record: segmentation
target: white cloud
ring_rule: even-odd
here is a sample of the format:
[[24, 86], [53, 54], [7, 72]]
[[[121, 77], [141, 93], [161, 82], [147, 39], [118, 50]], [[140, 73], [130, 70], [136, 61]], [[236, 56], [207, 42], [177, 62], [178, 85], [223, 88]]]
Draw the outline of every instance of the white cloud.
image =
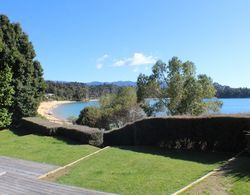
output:
[[108, 54], [104, 54], [104, 55], [97, 59], [96, 62], [97, 62], [96, 67], [98, 69], [102, 69], [104, 65], [103, 64], [104, 61], [108, 58], [109, 58], [109, 55]]
[[103, 64], [99, 63], [100, 64], [96, 64], [96, 68], [99, 69], [101, 69], [103, 66]]
[[147, 56], [142, 53], [134, 53], [133, 57], [115, 61], [116, 62], [112, 65], [116, 67], [125, 66], [135, 66], [151, 64], [155, 63], [156, 61], [155, 57], [151, 56]]
[[99, 62], [102, 62], [110, 56], [107, 54], [105, 54], [96, 60]]
[[139, 71], [138, 67], [137, 67], [133, 69], [133, 73], [134, 71], [135, 73]]

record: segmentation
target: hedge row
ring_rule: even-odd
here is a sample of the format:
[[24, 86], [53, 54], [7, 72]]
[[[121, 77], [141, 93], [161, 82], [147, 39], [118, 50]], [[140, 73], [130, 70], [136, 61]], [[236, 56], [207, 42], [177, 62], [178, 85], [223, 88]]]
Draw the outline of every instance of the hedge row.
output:
[[20, 124], [20, 128], [30, 131], [30, 132], [44, 135], [53, 136], [59, 136], [72, 139], [84, 144], [89, 144], [97, 146], [101, 145], [103, 142], [103, 133], [99, 129], [87, 127], [88, 126], [72, 125], [64, 125], [50, 122], [41, 118], [35, 117], [28, 117], [22, 119]]
[[249, 127], [250, 121], [250, 117], [238, 116], [210, 116], [208, 117], [180, 117], [158, 118], [150, 118], [142, 120], [129, 124], [122, 128], [105, 132], [104, 135], [104, 145], [149, 145], [180, 149], [190, 149], [210, 151], [217, 151], [236, 152], [246, 148], [247, 142], [244, 133]]

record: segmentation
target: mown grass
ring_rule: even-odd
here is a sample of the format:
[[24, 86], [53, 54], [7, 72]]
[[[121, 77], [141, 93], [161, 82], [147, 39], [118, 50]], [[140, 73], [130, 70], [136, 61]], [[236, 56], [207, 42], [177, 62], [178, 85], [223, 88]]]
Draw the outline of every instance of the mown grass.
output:
[[[95, 155], [81, 162], [75, 166], [64, 176], [58, 179], [59, 183], [67, 184], [109, 192], [124, 194], [169, 194], [185, 186], [218, 166], [230, 156], [225, 154], [191, 152], [185, 151], [170, 151], [149, 147], [124, 147], [122, 148], [111, 148]], [[0, 132], [0, 155], [13, 157], [58, 165], [64, 165], [93, 152], [99, 149], [88, 145], [80, 145], [74, 142], [68, 140], [44, 136], [40, 136], [31, 134], [24, 134], [18, 131], [4, 130]], [[241, 157], [235, 170], [226, 176], [232, 184], [231, 190], [232, 194], [249, 194], [250, 184], [249, 178], [250, 172], [250, 168], [249, 157]]]
[[73, 167], [69, 173], [57, 180], [60, 183], [72, 185], [104, 191], [122, 194], [169, 194], [183, 187], [220, 165], [224, 160], [228, 158], [228, 155], [182, 151], [168, 151], [150, 147], [126, 147], [122, 148], [111, 148], [100, 153], [84, 161]]
[[232, 185], [231, 189], [231, 193], [234, 194], [250, 194], [250, 156], [240, 156], [236, 161], [234, 168], [227, 176], [227, 177]]
[[198, 194], [224, 194], [241, 195], [245, 195], [250, 194], [250, 156], [245, 153], [245, 154], [242, 155], [238, 157], [233, 161], [229, 162], [222, 170], [219, 174], [216, 174], [207, 178], [189, 189], [181, 194], [185, 195]]
[[0, 133], [0, 155], [19, 158], [21, 159], [37, 161], [38, 162], [48, 163], [56, 165], [64, 165], [80, 158], [99, 149], [89, 145], [80, 145], [68, 140], [61, 140], [56, 138], [45, 136], [31, 135], [33, 134], [23, 135], [16, 135], [19, 133], [18, 130], [14, 131], [6, 130], [2, 130]]

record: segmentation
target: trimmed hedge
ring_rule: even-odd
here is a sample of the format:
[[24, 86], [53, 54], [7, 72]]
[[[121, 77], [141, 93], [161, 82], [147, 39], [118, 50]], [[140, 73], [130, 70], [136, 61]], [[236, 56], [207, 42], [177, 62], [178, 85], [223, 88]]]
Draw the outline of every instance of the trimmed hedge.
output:
[[87, 126], [59, 124], [48, 121], [41, 118], [35, 117], [26, 117], [28, 118], [23, 118], [20, 123], [20, 128], [27, 130], [33, 133], [50, 136], [59, 136], [71, 139], [79, 142], [85, 144], [89, 144], [97, 146], [100, 146], [103, 142], [103, 134], [100, 130], [95, 128], [91, 128]]
[[237, 152], [242, 150], [247, 147], [246, 130], [249, 130], [250, 124], [250, 117], [238, 116], [218, 116], [196, 117], [184, 117], [155, 118], [147, 118], [125, 126], [119, 129], [103, 132], [99, 129], [78, 125], [64, 125], [53, 123], [37, 117], [33, 117], [23, 118], [20, 125], [22, 129], [28, 130], [32, 133], [54, 136], [61, 136], [75, 140], [85, 144], [89, 144], [99, 146], [103, 144], [112, 146], [113, 145], [119, 146], [130, 145], [147, 145], [178, 149], [188, 149], [210, 151]]
[[246, 147], [246, 141], [244, 132], [248, 127], [250, 123], [250, 117], [238, 116], [207, 116], [205, 117], [180, 117], [158, 118], [150, 118], [138, 121], [127, 125], [119, 129], [108, 131], [104, 133], [104, 145], [115, 145], [119, 146], [124, 145], [148, 145], [159, 146], [168, 148], [183, 149], [189, 149], [210, 151], [214, 151], [235, 152], [240, 151]]

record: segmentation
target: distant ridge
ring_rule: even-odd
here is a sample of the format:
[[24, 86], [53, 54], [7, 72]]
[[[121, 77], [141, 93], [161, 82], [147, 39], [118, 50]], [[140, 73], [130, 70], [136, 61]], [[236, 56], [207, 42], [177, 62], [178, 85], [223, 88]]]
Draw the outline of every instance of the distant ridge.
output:
[[136, 82], [130, 81], [120, 81], [110, 82], [106, 82], [92, 81], [94, 82], [85, 83], [89, 86], [96, 86], [103, 85], [107, 84], [105, 85], [110, 85], [110, 84], [122, 87], [130, 86], [134, 87], [136, 86]]
[[[237, 88], [233, 88], [229, 86], [224, 85], [220, 85], [220, 84], [215, 82], [214, 85], [215, 89], [216, 87], [217, 92], [216, 96], [220, 98], [250, 98], [250, 88], [241, 88], [243, 87]], [[86, 83], [88, 86], [92, 86], [109, 85], [114, 85], [120, 87], [126, 87], [130, 86], [132, 87], [136, 87], [136, 82], [130, 81], [124, 81], [106, 82], [101, 82], [96, 81], [92, 82]]]
[[[50, 86], [46, 89], [46, 93], [50, 93], [57, 94], [59, 96], [63, 94], [71, 94], [71, 96], [79, 97], [86, 92], [86, 87], [91, 86], [93, 86], [88, 88], [90, 88], [94, 94], [94, 97], [100, 97], [102, 93], [100, 94], [101, 90], [104, 93], [116, 93], [119, 87], [136, 87], [136, 82], [130, 81], [121, 81], [107, 82], [103, 82], [95, 81], [87, 83], [78, 82], [58, 81], [46, 81], [47, 86]], [[214, 83], [214, 85], [217, 91], [216, 97], [221, 98], [250, 98], [250, 88], [233, 88], [229, 86], [223, 85], [217, 84], [219, 83]], [[63, 97], [66, 99], [72, 99], [72, 97], [67, 98]]]
[[125, 87], [129, 86], [134, 87], [136, 86], [136, 82], [130, 81], [122, 81], [106, 82], [102, 82], [96, 81], [84, 83], [83, 82], [69, 81], [60, 81], [46, 80], [46, 82], [48, 82], [60, 84], [75, 84], [84, 86], [85, 85], [90, 86], [94, 86], [109, 85], [113, 85], [121, 87]]

